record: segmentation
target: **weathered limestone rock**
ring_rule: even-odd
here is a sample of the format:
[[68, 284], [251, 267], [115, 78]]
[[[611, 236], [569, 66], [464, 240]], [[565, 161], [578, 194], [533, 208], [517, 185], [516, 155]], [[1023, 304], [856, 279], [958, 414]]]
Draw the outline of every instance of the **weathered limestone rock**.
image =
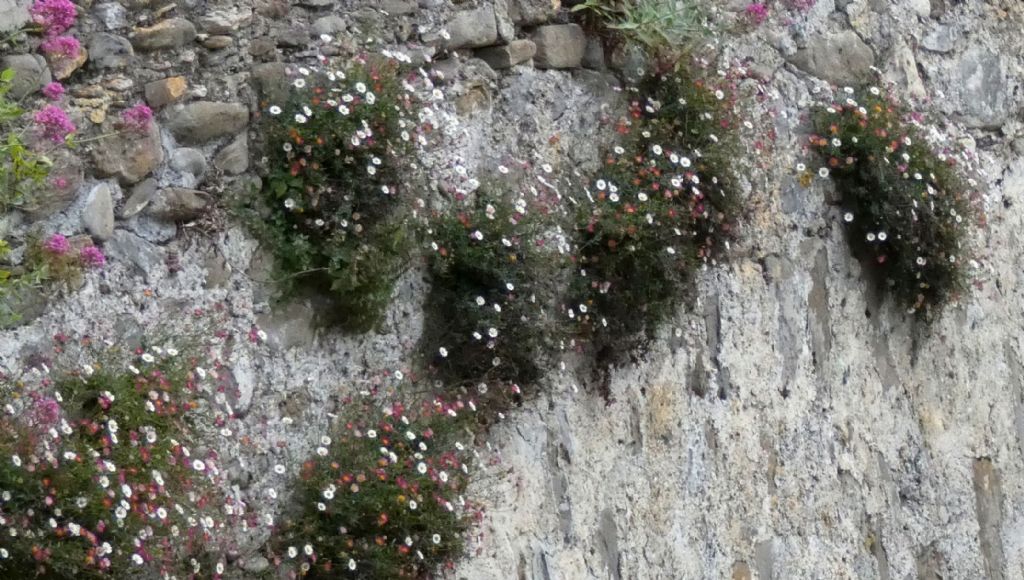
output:
[[379, 0], [379, 9], [391, 16], [402, 16], [417, 13], [419, 6], [415, 0]]
[[319, 18], [313, 22], [312, 27], [313, 31], [319, 35], [327, 34], [328, 35], [334, 35], [347, 29], [348, 23], [345, 19], [338, 15], [333, 14]]
[[44, 58], [40, 55], [20, 54], [22, 55], [11, 55], [0, 58], [0, 70], [12, 69], [15, 74], [9, 93], [9, 97], [18, 100], [37, 91], [53, 80], [51, 74]]
[[509, 0], [509, 12], [510, 16], [515, 23], [522, 26], [529, 26], [542, 24], [551, 20], [556, 16], [561, 6], [561, 0]]
[[172, 18], [158, 23], [150, 27], [136, 29], [132, 36], [132, 43], [135, 48], [141, 51], [152, 51], [179, 48], [193, 41], [197, 34], [195, 26], [187, 20], [180, 18]]
[[251, 80], [262, 99], [272, 103], [283, 103], [289, 93], [289, 81], [287, 73], [287, 65], [279, 62], [256, 64], [252, 70]]
[[953, 50], [955, 42], [957, 38], [957, 32], [953, 27], [946, 25], [938, 25], [922, 39], [921, 46], [927, 50], [938, 53], [947, 53]]
[[1002, 56], [981, 47], [975, 47], [968, 50], [959, 61], [958, 70], [961, 90], [963, 90], [964, 120], [969, 126], [985, 128], [996, 128], [1004, 122], [1009, 114], [1007, 95], [1007, 81], [1005, 67]]
[[212, 50], [220, 50], [231, 46], [234, 44], [234, 40], [231, 36], [221, 35], [216, 35], [208, 37], [201, 41], [202, 45], [206, 48]]
[[176, 76], [151, 82], [146, 84], [144, 89], [146, 102], [153, 108], [159, 108], [176, 102], [182, 98], [186, 93], [188, 88], [188, 83], [185, 77], [181, 76]]
[[602, 42], [598, 39], [594, 38], [588, 38], [583, 59], [581, 64], [585, 68], [596, 70], [604, 70], [606, 67], [604, 49]]
[[476, 51], [475, 55], [486, 62], [492, 69], [500, 69], [509, 68], [515, 65], [528, 61], [535, 55], [537, 48], [533, 41], [525, 39], [514, 40], [507, 45], [486, 48]]
[[494, 10], [492, 6], [484, 6], [473, 10], [468, 10], [457, 13], [448, 23], [446, 28], [450, 37], [446, 41], [444, 45], [451, 49], [462, 48], [474, 48], [492, 45], [497, 42], [498, 36], [496, 19]]
[[151, 122], [145, 133], [127, 132], [116, 132], [108, 121], [105, 131], [113, 134], [96, 142], [92, 151], [92, 157], [98, 173], [103, 176], [116, 176], [123, 185], [136, 183], [144, 178], [163, 162], [164, 156], [159, 129], [156, 122]]
[[532, 38], [536, 46], [535, 65], [539, 68], [548, 68], [559, 69], [580, 67], [586, 48], [586, 37], [581, 27], [575, 24], [566, 25], [546, 25], [538, 28]]
[[171, 221], [191, 221], [203, 215], [210, 201], [208, 194], [202, 191], [183, 188], [168, 188], [158, 192], [145, 210], [147, 214], [160, 219]]
[[229, 175], [238, 175], [248, 170], [249, 160], [248, 137], [244, 132], [236, 138], [218, 152], [213, 161], [213, 164], [215, 168]]
[[806, 47], [798, 51], [788, 59], [799, 68], [817, 77], [839, 85], [857, 84], [869, 80], [875, 60], [874, 51], [855, 32], [847, 30], [836, 34], [821, 34], [810, 39]]
[[117, 2], [104, 2], [97, 5], [92, 9], [108, 31], [118, 30], [123, 29], [128, 27], [127, 11], [123, 5]]
[[102, 241], [110, 239], [114, 231], [114, 222], [113, 201], [111, 191], [111, 185], [107, 183], [100, 183], [92, 189], [82, 213], [82, 224], [93, 237]]
[[19, 29], [30, 20], [30, 15], [27, 9], [32, 3], [25, 0], [0, 0], [0, 35], [7, 34]]
[[155, 198], [157, 191], [157, 184], [156, 180], [150, 178], [142, 181], [135, 185], [132, 189], [129, 197], [122, 207], [121, 214], [121, 219], [128, 219], [138, 214], [148, 206], [151, 201]]
[[47, 57], [47, 61], [52, 72], [53, 77], [58, 81], [62, 81], [70, 77], [73, 73], [84, 65], [88, 58], [88, 52], [86, 48], [81, 48], [75, 58]]
[[90, 57], [90, 66], [101, 69], [115, 69], [127, 67], [130, 63], [134, 53], [131, 42], [124, 37], [108, 33], [96, 33], [90, 39], [88, 49]]
[[241, 27], [246, 26], [251, 23], [253, 15], [251, 8], [233, 8], [229, 9], [217, 10], [208, 13], [198, 19], [199, 29], [208, 34], [215, 35], [229, 35], [238, 31]]
[[170, 157], [170, 166], [174, 169], [180, 172], [185, 172], [197, 177], [201, 177], [205, 172], [207, 168], [207, 164], [205, 156], [203, 152], [197, 149], [189, 148], [180, 148], [173, 151]]
[[104, 245], [108, 255], [116, 261], [125, 262], [134, 266], [136, 272], [140, 275], [149, 283], [157, 279], [163, 264], [163, 254], [156, 246], [135, 234], [122, 229], [116, 229], [111, 239]]
[[242, 103], [213, 102], [204, 101], [189, 104], [170, 113], [166, 124], [170, 130], [179, 141], [192, 144], [201, 143], [225, 136], [238, 133], [249, 123], [249, 111]]

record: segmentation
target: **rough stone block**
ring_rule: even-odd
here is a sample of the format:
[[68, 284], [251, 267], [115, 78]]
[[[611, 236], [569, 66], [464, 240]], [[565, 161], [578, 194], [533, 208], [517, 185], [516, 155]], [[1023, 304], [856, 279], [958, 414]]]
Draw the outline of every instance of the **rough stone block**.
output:
[[446, 27], [449, 37], [445, 44], [449, 49], [464, 48], [475, 48], [489, 46], [495, 44], [498, 38], [497, 23], [493, 7], [488, 6], [457, 13]]
[[856, 32], [848, 30], [835, 34], [825, 34], [816, 36], [810, 39], [807, 46], [788, 58], [794, 65], [816, 77], [841, 85], [858, 84], [870, 80], [872, 67], [875, 62], [875, 53], [860, 37]]
[[204, 101], [189, 104], [171, 113], [168, 119], [167, 126], [178, 140], [187, 143], [201, 143], [225, 136], [235, 134], [247, 126], [249, 119], [249, 112], [246, 106], [240, 103], [209, 102]]
[[150, 27], [135, 29], [132, 38], [132, 43], [135, 48], [142, 51], [150, 51], [179, 48], [193, 41], [197, 34], [195, 26], [189, 21], [181, 18], [173, 18], [158, 23]]
[[146, 84], [144, 89], [146, 102], [152, 107], [157, 108], [176, 102], [182, 98], [187, 91], [188, 83], [184, 76], [177, 76], [151, 82]]
[[509, 45], [485, 48], [477, 51], [476, 56], [484, 61], [490, 66], [495, 69], [500, 69], [509, 68], [513, 66], [530, 60], [535, 55], [537, 48], [533, 41], [525, 39], [513, 40]]
[[539, 68], [549, 68], [556, 69], [575, 68], [581, 65], [585, 52], [587, 39], [581, 27], [575, 24], [549, 25], [539, 27], [533, 35], [533, 40], [536, 45], [535, 65]]

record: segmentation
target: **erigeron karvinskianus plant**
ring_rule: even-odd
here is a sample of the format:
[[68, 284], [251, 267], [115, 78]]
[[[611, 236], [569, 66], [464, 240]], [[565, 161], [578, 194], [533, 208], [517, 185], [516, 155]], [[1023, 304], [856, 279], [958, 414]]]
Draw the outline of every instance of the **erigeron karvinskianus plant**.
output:
[[273, 253], [286, 291], [302, 283], [330, 296], [340, 325], [361, 333], [376, 326], [389, 302], [396, 279], [408, 266], [410, 243], [406, 222], [410, 207], [405, 190], [415, 141], [424, 140], [421, 130], [428, 122], [415, 96], [414, 79], [397, 60], [383, 57], [358, 60], [343, 70], [311, 70], [299, 67], [288, 102], [268, 104], [264, 113], [269, 172], [250, 221]]
[[125, 578], [146, 576], [219, 577], [225, 565], [206, 553], [230, 510], [217, 490], [220, 473], [216, 455], [200, 451], [199, 433], [203, 421], [222, 422], [202, 397], [218, 388], [214, 361], [206, 359], [201, 348], [152, 345], [129, 352], [84, 338], [77, 342], [57, 334], [52, 357], [36, 357], [29, 371], [0, 380], [4, 403], [0, 413], [0, 573], [3, 577], [88, 578]]
[[627, 115], [617, 126], [623, 141], [606, 154], [602, 170], [579, 194], [577, 272], [566, 314], [592, 339], [601, 358], [616, 362], [646, 340], [686, 297], [695, 267], [714, 261], [725, 252], [736, 222], [739, 203], [732, 168], [741, 121], [734, 108], [735, 90], [729, 73], [710, 81], [696, 78], [685, 63], [678, 63], [647, 79], [635, 92]]
[[365, 396], [347, 402], [329, 432], [322, 437], [315, 452], [303, 465], [294, 486], [297, 505], [293, 514], [286, 515], [270, 546], [276, 563], [311, 578], [395, 579], [432, 577], [441, 567], [448, 568], [463, 554], [464, 536], [481, 512], [463, 497], [470, 475], [472, 433], [465, 428], [473, 423], [472, 409], [461, 402], [450, 403], [437, 399], [407, 406], [396, 401], [382, 406]]
[[478, 190], [469, 201], [458, 201], [432, 221], [426, 234], [431, 287], [425, 308], [427, 312], [421, 350], [433, 377], [445, 385], [450, 391], [467, 389], [472, 395], [487, 401], [499, 411], [531, 389], [541, 373], [544, 353], [554, 342], [552, 333], [556, 318], [552, 314], [552, 290], [556, 284], [559, 254], [553, 247], [557, 236], [548, 214], [554, 206], [530, 195], [493, 196]]
[[[978, 183], [965, 173], [966, 160], [949, 147], [936, 148], [928, 142], [919, 115], [912, 113], [893, 95], [875, 86], [859, 91], [847, 87], [838, 92], [834, 100], [818, 107], [813, 114], [815, 133], [809, 143], [825, 163], [816, 171], [821, 178], [830, 177], [836, 186], [849, 243], [856, 256], [866, 262], [901, 308], [931, 320], [944, 304], [967, 290], [967, 266], [972, 257], [969, 241], [970, 232], [978, 220]], [[805, 170], [802, 177], [807, 184], [812, 174]]]

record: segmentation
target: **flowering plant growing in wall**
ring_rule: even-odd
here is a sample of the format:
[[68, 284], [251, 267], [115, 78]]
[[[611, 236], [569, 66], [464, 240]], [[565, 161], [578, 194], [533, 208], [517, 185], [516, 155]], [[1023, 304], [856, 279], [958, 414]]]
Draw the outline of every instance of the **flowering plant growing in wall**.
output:
[[3, 407], [0, 411], [0, 567], [3, 577], [87, 578], [192, 575], [218, 577], [224, 566], [206, 555], [207, 545], [214, 540], [230, 509], [216, 489], [220, 476], [218, 457], [199, 450], [203, 421], [223, 424], [224, 416], [213, 411], [204, 396], [218, 388], [218, 361], [209, 359], [200, 345], [160, 342], [129, 351], [85, 338], [76, 341], [58, 333], [50, 354], [32, 357], [25, 372], [0, 378]]
[[376, 325], [391, 297], [394, 281], [407, 265], [409, 242], [405, 221], [409, 205], [405, 196], [410, 154], [424, 124], [410, 77], [397, 59], [385, 58], [356, 60], [344, 70], [298, 68], [289, 102], [268, 104], [264, 113], [268, 164], [267, 180], [250, 220], [274, 253], [287, 290], [299, 283], [326, 292], [333, 300], [339, 322], [351, 330], [366, 331]]
[[462, 497], [470, 476], [471, 433], [464, 428], [471, 419], [472, 409], [461, 402], [449, 403], [439, 399], [408, 405], [393, 401], [382, 406], [367, 397], [348, 401], [331, 430], [323, 436], [314, 454], [305, 462], [295, 483], [297, 510], [285, 519], [272, 543], [275, 560], [285, 568], [311, 577], [376, 579], [385, 578], [429, 578], [440, 567], [450, 567], [463, 552], [464, 536], [480, 512]]
[[428, 258], [432, 287], [426, 303], [427, 318], [421, 344], [432, 374], [450, 388], [467, 388], [476, 396], [496, 402], [517, 397], [539, 377], [542, 353], [551, 342], [554, 321], [549, 308], [557, 270], [557, 253], [549, 247], [551, 227], [547, 218], [551, 205], [527, 195], [516, 195], [506, 199], [477, 191], [470, 202], [456, 202], [455, 206], [432, 221], [426, 236], [429, 240]]
[[839, 92], [833, 101], [816, 108], [813, 117], [815, 132], [809, 143], [825, 163], [817, 171], [820, 177], [830, 177], [835, 183], [851, 248], [878, 275], [879, 281], [907, 311], [930, 318], [944, 303], [966, 290], [966, 265], [972, 259], [967, 237], [979, 219], [976, 204], [979, 195], [976, 182], [964, 174], [964, 160], [948, 147], [933, 149], [921, 127], [921, 116], [908, 111], [894, 96], [874, 86], [860, 92], [848, 87]]
[[654, 330], [680, 304], [694, 268], [723, 254], [733, 230], [739, 205], [731, 171], [741, 122], [734, 108], [735, 90], [729, 74], [710, 80], [695, 78], [685, 63], [677, 63], [650, 78], [637, 89], [627, 116], [616, 125], [623, 141], [607, 153], [600, 173], [581, 189], [577, 219], [577, 272], [566, 314], [592, 336], [599, 351], [622, 356]]

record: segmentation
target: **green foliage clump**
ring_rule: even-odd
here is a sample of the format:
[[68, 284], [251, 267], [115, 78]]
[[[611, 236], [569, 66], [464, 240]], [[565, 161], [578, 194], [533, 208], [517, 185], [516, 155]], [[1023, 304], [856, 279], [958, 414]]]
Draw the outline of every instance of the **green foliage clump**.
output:
[[[967, 278], [965, 267], [971, 257], [968, 241], [970, 230], [977, 222], [975, 181], [963, 175], [955, 153], [948, 149], [934, 151], [919, 126], [920, 116], [912, 113], [894, 97], [875, 87], [857, 92], [849, 88], [833, 103], [820, 106], [812, 115], [816, 134], [809, 139], [812, 146], [825, 162], [818, 172], [821, 177], [831, 176], [839, 195], [849, 242], [856, 256], [868, 263], [883, 287], [890, 291], [899, 305], [926, 318], [932, 318], [942, 305], [966, 290]], [[808, 172], [803, 177], [805, 183], [811, 179]]]
[[[15, 324], [22, 319], [21, 307], [45, 289], [71, 289], [80, 285], [84, 272], [90, 268], [98, 268], [105, 264], [106, 259], [102, 252], [90, 243], [86, 245], [74, 244], [61, 234], [53, 234], [44, 241], [37, 235], [31, 236], [26, 245], [22, 264], [17, 267], [0, 267], [0, 328]], [[7, 260], [10, 253], [10, 246], [0, 239], [0, 264]]]
[[595, 341], [597, 349], [607, 355], [621, 356], [640, 344], [684, 301], [694, 268], [722, 254], [733, 230], [739, 207], [732, 165], [738, 150], [739, 118], [735, 112], [735, 93], [729, 77], [716, 79], [714, 84], [695, 78], [685, 65], [679, 64], [644, 81], [630, 105], [628, 116], [617, 125], [624, 141], [606, 155], [604, 167], [586, 188], [577, 213], [578, 270], [567, 311]]
[[391, 298], [394, 282], [408, 265], [410, 244], [406, 219], [409, 206], [403, 191], [413, 140], [417, 138], [416, 103], [410, 85], [402, 80], [404, 72], [395, 60], [357, 61], [343, 71], [307, 71], [294, 80], [289, 102], [270, 104], [262, 127], [265, 133], [269, 166], [264, 187], [248, 213], [252, 226], [273, 252], [287, 292], [301, 284], [331, 296], [339, 324], [353, 331], [364, 332], [376, 326]]
[[572, 8], [572, 12], [582, 12], [594, 18], [596, 23], [628, 40], [635, 42], [655, 54], [689, 49], [708, 31], [706, 7], [698, 0], [586, 0]]
[[542, 354], [549, 343], [554, 322], [549, 319], [550, 290], [557, 267], [556, 254], [548, 248], [546, 236], [552, 233], [542, 204], [528, 204], [525, 196], [512, 200], [492, 198], [477, 193], [475, 201], [459, 206], [434, 220], [429, 232], [430, 241], [429, 265], [432, 287], [426, 303], [427, 315], [421, 349], [435, 377], [449, 387], [469, 388], [483, 400], [506, 400], [516, 398], [540, 376]]
[[215, 389], [213, 375], [199, 366], [198, 352], [179, 352], [172, 346], [140, 348], [131, 353], [84, 339], [77, 344], [58, 334], [53, 357], [37, 356], [30, 370], [18, 376], [0, 376], [0, 392], [6, 402], [0, 414], [0, 554], [0, 573], [3, 577], [88, 578], [124, 578], [155, 574], [198, 574], [208, 544], [224, 521], [225, 502], [216, 490], [216, 457], [199, 454], [197, 432], [202, 403], [198, 392]]
[[0, 211], [6, 211], [23, 205], [30, 199], [31, 193], [41, 185], [49, 173], [50, 161], [44, 156], [30, 150], [22, 141], [22, 133], [16, 126], [24, 114], [24, 110], [7, 96], [11, 88], [14, 77], [14, 70], [8, 69], [0, 72], [0, 134], [4, 135], [0, 141]]
[[277, 563], [298, 566], [300, 573], [312, 578], [345, 578], [364, 579], [429, 577], [441, 567], [450, 567], [463, 552], [464, 536], [480, 513], [462, 499], [468, 481], [471, 434], [465, 429], [472, 412], [461, 403], [451, 404], [436, 400], [408, 407], [398, 402], [380, 408], [367, 398], [348, 402], [329, 435], [324, 437], [315, 454], [304, 463], [295, 485], [298, 510], [284, 521], [272, 545]]

